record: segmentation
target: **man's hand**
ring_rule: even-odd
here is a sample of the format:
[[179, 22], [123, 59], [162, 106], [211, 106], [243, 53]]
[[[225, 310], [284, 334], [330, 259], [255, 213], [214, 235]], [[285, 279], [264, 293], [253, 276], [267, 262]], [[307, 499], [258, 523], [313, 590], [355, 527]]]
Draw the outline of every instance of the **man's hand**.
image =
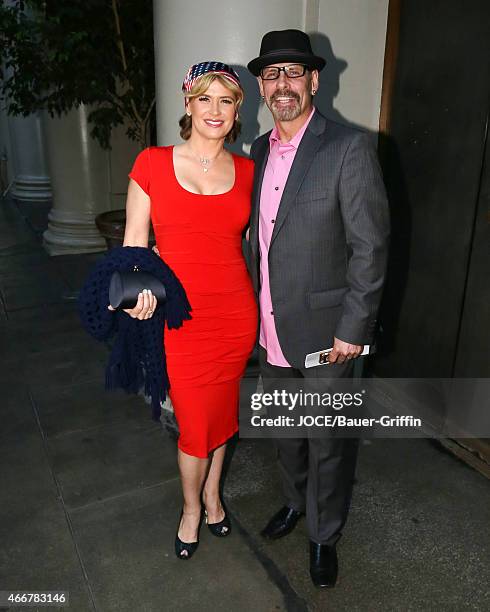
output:
[[359, 356], [363, 349], [363, 345], [356, 345], [345, 342], [334, 337], [334, 345], [332, 350], [328, 356], [328, 361], [330, 364], [335, 363], [341, 364], [347, 361], [355, 358]]

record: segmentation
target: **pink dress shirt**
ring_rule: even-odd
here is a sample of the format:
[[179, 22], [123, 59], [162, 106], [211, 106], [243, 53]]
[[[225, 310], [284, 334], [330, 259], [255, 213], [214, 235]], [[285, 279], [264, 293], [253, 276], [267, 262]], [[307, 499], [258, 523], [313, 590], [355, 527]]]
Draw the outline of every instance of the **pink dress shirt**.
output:
[[284, 356], [280, 346], [275, 325], [269, 279], [268, 254], [275, 221], [285, 185], [295, 157], [298, 147], [315, 110], [314, 108], [302, 127], [288, 143], [282, 143], [276, 126], [272, 131], [269, 139], [270, 151], [263, 179], [260, 200], [259, 225], [260, 269], [261, 289], [259, 298], [260, 310], [260, 330], [259, 343], [267, 351], [267, 360], [270, 364], [282, 367], [291, 367]]

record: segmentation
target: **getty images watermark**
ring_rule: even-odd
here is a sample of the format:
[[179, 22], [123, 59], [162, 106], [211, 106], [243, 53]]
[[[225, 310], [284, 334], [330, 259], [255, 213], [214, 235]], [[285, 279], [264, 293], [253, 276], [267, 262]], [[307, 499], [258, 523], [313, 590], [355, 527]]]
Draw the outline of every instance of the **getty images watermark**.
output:
[[264, 379], [262, 387], [251, 389], [240, 407], [240, 437], [318, 437], [329, 436], [346, 437], [490, 437], [490, 379], [286, 379]]
[[348, 428], [371, 427], [378, 425], [385, 427], [422, 427], [422, 419], [409, 415], [400, 415], [396, 416], [384, 415], [379, 417], [353, 416], [348, 416], [344, 414], [308, 414], [304, 413], [304, 408], [324, 408], [339, 411], [354, 407], [362, 408], [366, 389], [353, 393], [344, 392], [328, 393], [298, 391], [294, 393], [282, 389], [267, 393], [255, 393], [251, 395], [250, 407], [254, 411], [263, 411], [264, 407], [285, 408], [289, 413], [298, 408], [298, 416], [282, 414], [272, 417], [255, 414], [251, 415], [250, 422], [252, 427], [283, 427], [300, 428], [304, 426], [309, 427], [344, 427]]

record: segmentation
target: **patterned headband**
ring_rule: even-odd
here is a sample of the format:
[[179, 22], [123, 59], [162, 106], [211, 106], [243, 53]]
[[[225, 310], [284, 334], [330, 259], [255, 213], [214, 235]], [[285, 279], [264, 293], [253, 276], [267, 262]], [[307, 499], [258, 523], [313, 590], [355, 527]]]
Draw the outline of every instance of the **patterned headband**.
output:
[[182, 84], [182, 90], [185, 94], [191, 91], [197, 79], [208, 73], [219, 74], [231, 81], [238, 87], [242, 89], [238, 74], [236, 72], [231, 66], [220, 62], [212, 61], [202, 62], [190, 67]]

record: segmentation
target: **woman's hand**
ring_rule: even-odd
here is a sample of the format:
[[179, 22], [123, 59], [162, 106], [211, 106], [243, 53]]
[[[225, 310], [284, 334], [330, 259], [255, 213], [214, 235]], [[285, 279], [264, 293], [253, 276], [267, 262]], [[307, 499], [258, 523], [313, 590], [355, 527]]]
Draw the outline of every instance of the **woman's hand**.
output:
[[[131, 309], [123, 309], [130, 317], [142, 320], [151, 319], [158, 303], [156, 298], [149, 289], [145, 289], [139, 294], [137, 304]], [[113, 311], [115, 310], [110, 304], [107, 309]]]
[[157, 245], [154, 245], [152, 248], [152, 250], [156, 255], [160, 257], [160, 255]]

